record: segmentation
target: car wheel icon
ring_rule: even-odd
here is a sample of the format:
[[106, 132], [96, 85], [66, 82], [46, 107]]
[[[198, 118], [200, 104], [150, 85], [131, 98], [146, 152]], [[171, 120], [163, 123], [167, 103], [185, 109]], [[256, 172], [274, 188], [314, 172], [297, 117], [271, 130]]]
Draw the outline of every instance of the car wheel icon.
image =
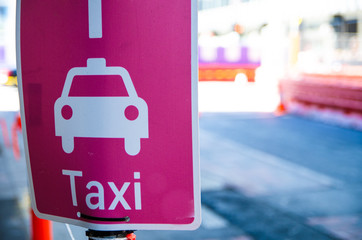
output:
[[139, 153], [141, 148], [140, 143], [140, 139], [136, 139], [128, 138], [126, 139], [125, 140], [125, 150], [128, 154], [133, 156], [138, 154]]
[[[119, 67], [107, 67], [105, 58], [88, 58], [86, 67], [75, 67], [69, 70], [64, 85], [61, 97], [57, 99], [54, 105], [55, 127], [55, 135], [61, 137], [62, 148], [64, 152], [69, 154], [73, 152], [75, 147], [74, 142], [74, 137], [93, 138], [124, 138], [124, 147], [127, 154], [133, 156], [137, 155], [141, 149], [141, 138], [149, 138], [148, 121], [148, 107], [146, 102], [138, 96], [128, 72], [125, 68]], [[128, 96], [117, 97], [109, 96], [103, 97], [85, 96], [69, 96], [70, 91], [74, 77], [79, 76], [107, 76], [114, 75], [119, 76], [122, 80], [126, 89]]]
[[64, 151], [64, 152], [69, 153], [73, 152], [74, 148], [74, 137], [64, 136], [60, 137], [62, 138], [62, 147]]

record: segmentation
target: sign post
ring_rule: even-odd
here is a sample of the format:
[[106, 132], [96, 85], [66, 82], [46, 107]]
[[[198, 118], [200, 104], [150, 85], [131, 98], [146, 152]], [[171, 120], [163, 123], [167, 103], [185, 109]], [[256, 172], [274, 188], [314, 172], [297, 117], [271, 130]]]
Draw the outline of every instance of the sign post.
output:
[[86, 233], [86, 234], [89, 238], [89, 240], [107, 239], [122, 240], [136, 240], [136, 236], [134, 233], [134, 231], [100, 231], [88, 230]]
[[193, 230], [200, 225], [201, 206], [200, 199], [197, 91], [197, 0], [176, 0], [171, 3], [166, 0], [145, 1], [141, 0], [125, 1], [111, 0], [45, 1], [17, 0], [17, 47], [19, 88], [23, 129], [32, 204], [35, 214], [40, 218], [72, 224], [98, 231], [153, 230]]

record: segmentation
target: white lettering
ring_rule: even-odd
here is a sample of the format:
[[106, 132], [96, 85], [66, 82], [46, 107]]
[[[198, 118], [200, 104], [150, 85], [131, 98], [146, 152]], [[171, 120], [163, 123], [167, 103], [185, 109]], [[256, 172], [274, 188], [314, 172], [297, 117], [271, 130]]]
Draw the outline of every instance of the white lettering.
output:
[[125, 210], [129, 210], [131, 209], [127, 202], [126, 201], [123, 196], [130, 184], [130, 182], [125, 182], [122, 187], [121, 190], [118, 190], [118, 189], [113, 182], [108, 182], [108, 183], [112, 190], [115, 195], [115, 197], [112, 203], [109, 208], [109, 210], [114, 210], [120, 201]]
[[[92, 187], [96, 187], [98, 190], [98, 192], [91, 193], [87, 194], [86, 199], [86, 203], [89, 208], [94, 210], [98, 208], [102, 210], [104, 209], [104, 189], [101, 183], [100, 183], [96, 181], [92, 181], [88, 183], [86, 187], [90, 190]], [[98, 200], [98, 202], [94, 204], [91, 201], [92, 198], [97, 198]]]
[[[140, 210], [142, 209], [141, 200], [141, 186], [140, 182], [135, 182], [134, 185], [135, 204], [135, 208], [136, 210]], [[140, 179], [140, 172], [134, 172], [134, 179]]]
[[70, 177], [70, 181], [71, 193], [73, 206], [77, 206], [76, 190], [75, 185], [75, 177], [82, 177], [82, 173], [81, 171], [63, 170], [62, 169], [62, 174], [65, 175], [69, 175]]
[[[86, 187], [89, 190], [96, 187], [96, 190], [88, 193], [85, 198], [85, 202], [88, 208], [93, 210], [97, 209], [104, 210], [105, 208], [105, 192], [104, 187], [101, 182], [95, 181], [89, 181]], [[120, 202], [125, 210], [132, 210], [125, 198], [124, 195], [131, 184], [131, 182], [124, 182], [121, 188], [122, 189], [118, 189], [114, 182], [108, 182], [108, 184], [115, 196], [108, 210], [114, 210]], [[75, 181], [76, 177], [83, 177], [83, 171], [65, 170], [63, 168], [62, 173], [64, 175], [69, 176], [70, 182], [70, 186], [72, 201], [73, 206], [78, 206], [76, 186]], [[140, 172], [134, 172], [133, 177], [135, 181], [133, 186], [134, 188], [134, 210], [142, 210], [141, 193], [141, 181], [140, 183], [141, 176]]]

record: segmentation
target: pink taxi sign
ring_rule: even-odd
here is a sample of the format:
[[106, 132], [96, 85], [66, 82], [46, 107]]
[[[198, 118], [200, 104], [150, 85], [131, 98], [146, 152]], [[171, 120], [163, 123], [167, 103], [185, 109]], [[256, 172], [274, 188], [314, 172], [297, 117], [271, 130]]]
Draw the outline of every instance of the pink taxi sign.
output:
[[176, 0], [171, 2], [166, 0], [148, 1], [139, 0], [127, 1], [110, 0], [52, 1], [17, 0], [17, 45], [19, 90], [32, 206], [38, 217], [72, 224], [96, 230], [127, 230], [196, 229], [200, 224], [200, 204], [197, 86], [197, 0]]

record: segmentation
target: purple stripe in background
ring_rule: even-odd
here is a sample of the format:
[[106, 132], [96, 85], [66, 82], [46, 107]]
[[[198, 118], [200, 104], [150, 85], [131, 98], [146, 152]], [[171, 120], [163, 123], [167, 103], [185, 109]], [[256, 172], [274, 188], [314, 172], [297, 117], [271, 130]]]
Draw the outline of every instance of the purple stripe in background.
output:
[[0, 62], [5, 62], [5, 47], [4, 46], [0, 46]]
[[204, 64], [210, 63], [235, 64], [260, 64], [260, 60], [259, 58], [253, 59], [251, 58], [250, 53], [250, 49], [246, 47], [242, 47], [229, 48], [219, 47], [215, 48], [209, 47], [200, 47], [200, 45], [198, 49], [199, 57], [199, 63]]

